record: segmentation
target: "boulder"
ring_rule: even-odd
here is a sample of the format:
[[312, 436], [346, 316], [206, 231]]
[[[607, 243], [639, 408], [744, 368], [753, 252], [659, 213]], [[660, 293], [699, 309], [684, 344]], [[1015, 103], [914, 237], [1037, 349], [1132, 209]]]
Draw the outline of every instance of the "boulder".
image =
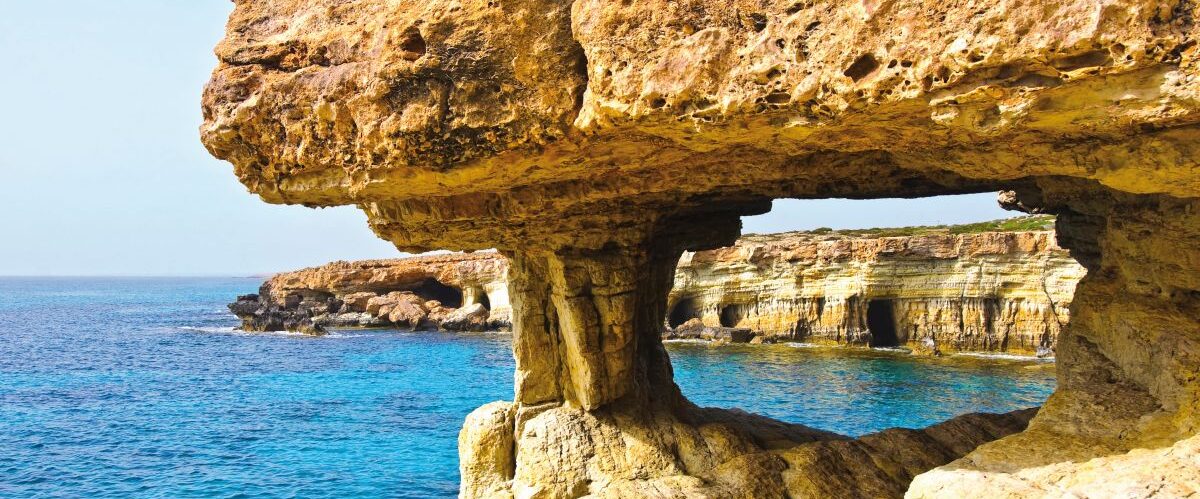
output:
[[489, 313], [488, 309], [481, 304], [477, 303], [465, 306], [447, 314], [440, 327], [445, 330], [456, 331], [485, 331], [488, 327], [488, 321]]
[[373, 292], [356, 292], [340, 296], [343, 303], [342, 312], [367, 312], [367, 307], [370, 300], [378, 295]]

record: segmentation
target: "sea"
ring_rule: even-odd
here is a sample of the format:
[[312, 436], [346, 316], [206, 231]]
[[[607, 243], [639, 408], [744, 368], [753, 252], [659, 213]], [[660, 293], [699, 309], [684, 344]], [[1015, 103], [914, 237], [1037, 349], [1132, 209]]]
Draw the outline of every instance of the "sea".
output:
[[[326, 336], [241, 332], [225, 305], [238, 295], [256, 291], [261, 279], [247, 278], [0, 278], [0, 497], [388, 497], [409, 498], [454, 497], [458, 489], [457, 434], [466, 414], [486, 402], [512, 399], [513, 361], [508, 333], [467, 334], [386, 330], [337, 330]], [[721, 346], [692, 342], [667, 342], [677, 382], [690, 399], [701, 406], [734, 407], [782, 420], [855, 436], [893, 427], [919, 428], [968, 412], [1003, 412], [1040, 405], [1055, 387], [1053, 363], [1032, 359], [977, 356], [914, 357], [899, 351], [816, 347], [799, 344]]]

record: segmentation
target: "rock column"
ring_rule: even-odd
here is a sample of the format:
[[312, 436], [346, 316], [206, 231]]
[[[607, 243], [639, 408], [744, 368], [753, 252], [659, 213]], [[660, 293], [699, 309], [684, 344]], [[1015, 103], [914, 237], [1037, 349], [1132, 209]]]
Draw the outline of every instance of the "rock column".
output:
[[660, 340], [666, 297], [672, 283], [674, 265], [682, 250], [665, 248], [658, 251], [645, 251], [641, 248], [605, 248], [598, 250], [521, 251], [507, 253], [511, 263], [509, 278], [514, 310], [514, 353], [517, 364], [515, 383], [516, 400], [525, 406], [557, 402], [591, 411], [628, 395], [640, 396], [672, 388], [669, 362]]

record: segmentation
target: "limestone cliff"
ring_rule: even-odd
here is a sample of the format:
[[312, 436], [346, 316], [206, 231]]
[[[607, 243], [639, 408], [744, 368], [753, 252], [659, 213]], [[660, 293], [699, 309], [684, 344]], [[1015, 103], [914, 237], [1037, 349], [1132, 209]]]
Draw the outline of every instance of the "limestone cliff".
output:
[[[802, 232], [745, 236], [728, 248], [684, 253], [676, 269], [674, 285], [669, 296], [668, 328], [678, 328], [693, 318], [712, 328], [746, 328], [749, 334], [730, 341], [798, 341], [881, 346], [908, 346], [916, 351], [992, 351], [1049, 355], [1069, 317], [1069, 303], [1084, 269], [1055, 243], [1053, 231], [992, 231], [952, 234], [964, 227], [908, 228], [912, 235], [889, 235], [885, 232]], [[231, 305], [248, 330], [303, 329], [309, 326], [377, 327], [395, 325], [449, 329], [510, 328], [511, 310], [507, 300], [506, 261], [495, 252], [338, 263], [275, 275], [255, 294]], [[427, 310], [424, 322], [404, 317], [396, 306], [407, 295]], [[456, 311], [479, 303], [485, 312], [473, 325], [453, 320]], [[1015, 219], [1053, 223], [1045, 218]]]
[[1086, 271], [1057, 245], [1052, 232], [988, 232], [969, 234], [932, 233], [884, 237], [873, 234], [797, 233], [746, 236], [729, 248], [683, 254], [669, 299], [668, 323], [673, 326], [698, 317], [708, 326], [744, 327], [768, 338], [880, 346], [908, 346], [916, 350], [930, 349], [1048, 354], [1069, 318], [1068, 308], [1077, 283]]
[[[508, 257], [516, 366], [514, 403], [482, 408], [463, 433], [464, 495], [579, 496], [776, 496], [809, 494], [816, 476], [871, 476], [892, 485], [877, 495], [896, 495], [919, 468], [904, 473], [868, 452], [818, 453], [792, 462], [771, 451], [815, 437], [812, 432], [780, 432], [771, 440], [734, 412], [696, 409], [678, 392], [660, 336], [676, 264], [682, 252], [733, 245], [740, 231], [739, 216], [766, 211], [774, 198], [872, 198], [1001, 191], [1010, 207], [1057, 214], [1057, 240], [1089, 271], [1075, 291], [1068, 325], [1057, 341], [1059, 386], [1026, 430], [980, 447], [962, 459], [912, 481], [912, 497], [957, 497], [968, 483], [973, 494], [1004, 498], [1039, 489], [1052, 496], [1122, 495], [1136, 497], [1197, 488], [1195, 436], [1200, 432], [1200, 141], [1200, 6], [1189, 0], [999, 0], [986, 2], [927, 0], [646, 0], [349, 0], [237, 2], [217, 52], [219, 63], [204, 93], [202, 139], [211, 153], [232, 163], [239, 180], [268, 202], [362, 207], [376, 233], [404, 249], [498, 249]], [[933, 443], [912, 438], [912, 453], [929, 453]]]
[[296, 331], [320, 334], [328, 327], [371, 327], [394, 326], [456, 330], [487, 330], [506, 329], [511, 326], [511, 309], [507, 299], [506, 261], [493, 251], [465, 254], [445, 254], [398, 259], [349, 262], [340, 261], [321, 266], [273, 275], [261, 286], [259, 294], [242, 296], [229, 307], [242, 321], [242, 328], [251, 331]]

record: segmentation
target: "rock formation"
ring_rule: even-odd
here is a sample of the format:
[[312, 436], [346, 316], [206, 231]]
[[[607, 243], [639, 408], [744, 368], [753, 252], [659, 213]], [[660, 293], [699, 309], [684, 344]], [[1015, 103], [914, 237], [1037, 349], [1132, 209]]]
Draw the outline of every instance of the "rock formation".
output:
[[[464, 495], [581, 496], [778, 496], [809, 493], [816, 477], [874, 476], [893, 485], [879, 495], [898, 493], [917, 469], [901, 472], [866, 452], [816, 452], [788, 461], [785, 450], [832, 437], [809, 431], [756, 431], [767, 424], [731, 411], [697, 410], [677, 391], [660, 337], [675, 265], [683, 251], [719, 248], [735, 242], [743, 215], [765, 212], [773, 198], [865, 198], [1001, 191], [1012, 208], [1058, 214], [1057, 239], [1088, 271], [1072, 300], [1070, 325], [1058, 338], [1058, 389], [1024, 431], [992, 442], [912, 482], [908, 496], [955, 497], [967, 483], [975, 494], [1003, 498], [1042, 489], [1051, 495], [1087, 495], [1120, 484], [1126, 497], [1197, 488], [1195, 435], [1200, 432], [1200, 55], [1196, 4], [1189, 0], [1013, 0], [950, 2], [930, 0], [752, 1], [450, 0], [238, 1], [217, 52], [220, 62], [204, 92], [202, 138], [211, 153], [232, 163], [239, 180], [269, 203], [361, 206], [375, 232], [405, 250], [497, 248], [508, 257], [517, 371], [513, 404], [487, 407], [469, 419], [463, 440]], [[930, 442], [910, 438], [901, 453], [928, 451]]]
[[907, 346], [919, 351], [935, 347], [941, 351], [1000, 351], [1024, 354], [1049, 353], [1069, 316], [1068, 305], [1084, 270], [1056, 243], [1052, 232], [988, 232], [961, 234], [924, 230], [912, 235], [895, 236], [855, 233], [795, 233], [746, 236], [729, 248], [683, 254], [669, 299], [668, 323], [675, 327], [697, 317], [704, 325], [748, 328], [768, 340], [776, 339], [881, 346]]
[[[697, 338], [731, 342], [796, 341], [883, 346], [906, 346], [919, 351], [935, 346], [938, 351], [991, 351], [1027, 354], [1052, 352], [1060, 330], [1068, 322], [1071, 296], [1085, 270], [1055, 243], [1053, 232], [989, 230], [954, 234], [965, 226], [905, 228], [906, 235], [889, 234], [886, 230], [798, 232], [743, 237], [727, 248], [682, 254], [668, 300], [668, 338]], [[337, 263], [273, 276], [257, 294], [243, 297], [230, 306], [243, 320], [246, 331], [321, 329], [328, 326], [355, 327], [407, 326], [453, 330], [510, 329], [510, 309], [507, 301], [506, 260], [496, 252]], [[1018, 222], [1053, 223], [1051, 217], [1013, 219]]]
[[499, 330], [511, 327], [506, 281], [507, 262], [493, 251], [464, 254], [445, 254], [398, 259], [351, 262], [339, 261], [322, 266], [274, 275], [262, 285], [258, 294], [241, 296], [228, 307], [242, 320], [242, 329], [249, 331], [295, 331], [321, 335], [327, 327], [372, 327], [395, 326], [417, 329], [441, 329], [459, 331]]

